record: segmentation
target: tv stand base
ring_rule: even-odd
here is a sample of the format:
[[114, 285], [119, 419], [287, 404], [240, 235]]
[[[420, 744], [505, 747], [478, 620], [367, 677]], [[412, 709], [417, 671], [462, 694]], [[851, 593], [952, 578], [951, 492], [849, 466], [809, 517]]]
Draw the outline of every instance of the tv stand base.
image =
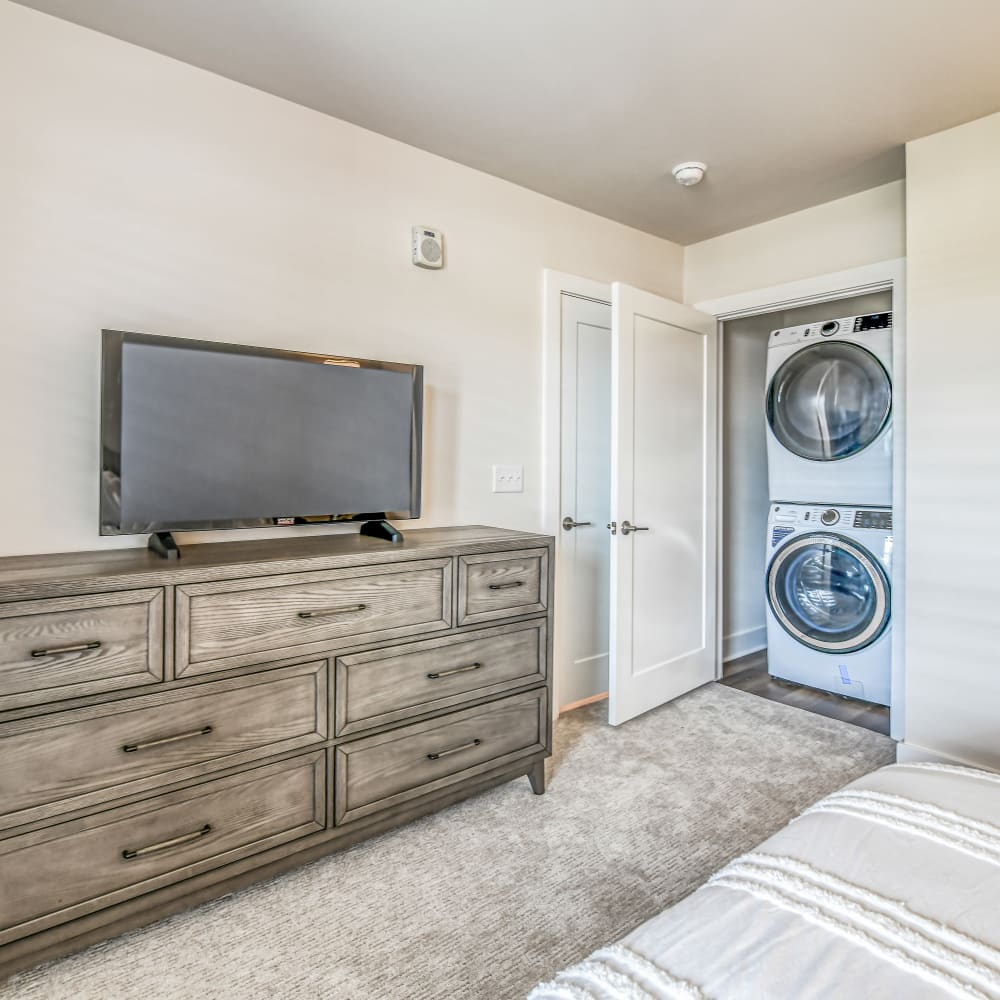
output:
[[360, 534], [388, 541], [391, 543], [400, 543], [404, 541], [403, 533], [389, 522], [383, 519], [364, 522], [360, 529]]
[[149, 550], [164, 559], [173, 560], [179, 559], [181, 554], [174, 538], [170, 531], [158, 532], [151, 534], [148, 543]]

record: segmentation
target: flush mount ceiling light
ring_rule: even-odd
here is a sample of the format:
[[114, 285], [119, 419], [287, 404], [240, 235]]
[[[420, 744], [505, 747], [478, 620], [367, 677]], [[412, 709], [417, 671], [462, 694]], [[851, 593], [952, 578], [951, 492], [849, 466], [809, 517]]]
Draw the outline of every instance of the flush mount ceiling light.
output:
[[689, 161], [678, 164], [672, 168], [672, 174], [677, 183], [682, 186], [689, 187], [699, 184], [704, 178], [707, 168], [705, 163], [694, 161]]

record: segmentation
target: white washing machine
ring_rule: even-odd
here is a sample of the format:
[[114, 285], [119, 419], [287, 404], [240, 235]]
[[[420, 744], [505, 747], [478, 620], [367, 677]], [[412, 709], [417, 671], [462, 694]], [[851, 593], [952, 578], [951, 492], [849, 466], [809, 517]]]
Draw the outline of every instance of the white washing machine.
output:
[[774, 677], [883, 705], [890, 705], [891, 679], [891, 602], [892, 512], [888, 508], [772, 503], [768, 518], [766, 587], [767, 607], [768, 672]]
[[769, 337], [766, 384], [767, 449], [770, 499], [777, 501], [889, 506], [892, 500], [892, 312], [847, 317], [772, 331]]

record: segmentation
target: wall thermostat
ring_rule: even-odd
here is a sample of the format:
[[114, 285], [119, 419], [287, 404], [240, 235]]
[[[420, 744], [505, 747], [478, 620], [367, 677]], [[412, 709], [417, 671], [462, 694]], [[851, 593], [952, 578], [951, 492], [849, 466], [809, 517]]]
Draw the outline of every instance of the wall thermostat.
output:
[[439, 231], [421, 226], [413, 226], [412, 231], [412, 262], [417, 266], [432, 269], [438, 269], [443, 267], [443, 234]]

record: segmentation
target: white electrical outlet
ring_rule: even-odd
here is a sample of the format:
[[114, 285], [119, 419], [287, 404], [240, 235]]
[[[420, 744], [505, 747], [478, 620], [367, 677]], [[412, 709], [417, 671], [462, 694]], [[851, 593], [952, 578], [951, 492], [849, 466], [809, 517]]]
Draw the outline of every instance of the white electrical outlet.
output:
[[492, 491], [496, 493], [518, 493], [523, 492], [523, 465], [494, 465]]

